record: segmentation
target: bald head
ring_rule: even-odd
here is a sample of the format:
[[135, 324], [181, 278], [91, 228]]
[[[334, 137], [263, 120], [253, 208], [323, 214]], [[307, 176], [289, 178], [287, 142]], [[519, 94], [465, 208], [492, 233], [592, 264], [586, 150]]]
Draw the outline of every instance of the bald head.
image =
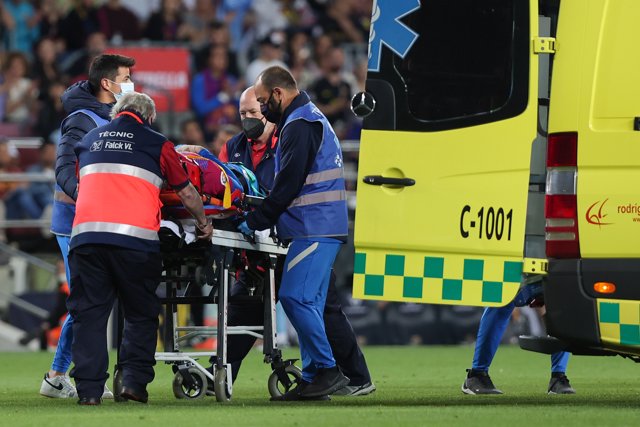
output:
[[[249, 138], [255, 142], [260, 143], [266, 143], [271, 136], [273, 132], [275, 125], [267, 121], [262, 112], [260, 103], [256, 100], [255, 87], [251, 86], [241, 93], [239, 104], [239, 112], [245, 134]], [[259, 137], [252, 136], [248, 128], [249, 127], [255, 127], [256, 119], [265, 124], [262, 132]]]
[[239, 110], [241, 119], [248, 117], [253, 118], [257, 118], [259, 119], [263, 117], [261, 112], [260, 105], [256, 98], [254, 87], [251, 86], [244, 91], [243, 91], [240, 97], [239, 104]]

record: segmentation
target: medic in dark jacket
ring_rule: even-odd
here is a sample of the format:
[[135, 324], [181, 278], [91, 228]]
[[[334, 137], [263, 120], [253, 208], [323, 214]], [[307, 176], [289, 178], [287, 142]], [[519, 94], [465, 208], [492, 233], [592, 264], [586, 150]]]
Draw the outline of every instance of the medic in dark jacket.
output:
[[67, 236], [71, 235], [71, 226], [75, 212], [75, 202], [77, 195], [76, 156], [74, 152], [75, 146], [88, 132], [97, 127], [108, 123], [112, 104], [102, 103], [91, 93], [89, 81], [81, 81], [68, 88], [61, 97], [64, 109], [70, 113], [61, 124], [61, 137], [58, 145], [55, 170], [56, 182], [51, 230], [54, 234]]
[[[61, 98], [64, 108], [69, 114], [61, 124], [61, 138], [57, 148], [57, 157], [55, 170], [56, 184], [53, 207], [51, 231], [55, 234], [65, 263], [68, 284], [73, 288], [68, 263], [69, 242], [75, 211], [75, 200], [78, 193], [78, 180], [76, 176], [76, 156], [73, 150], [77, 144], [89, 131], [108, 122], [112, 104], [125, 93], [134, 89], [130, 76], [130, 68], [135, 64], [135, 60], [126, 56], [105, 54], [97, 56], [90, 65], [88, 81], [78, 82], [67, 89]], [[75, 396], [76, 391], [66, 375], [71, 363], [71, 352], [73, 317], [68, 316], [64, 324], [51, 368], [42, 381], [40, 393], [48, 397], [66, 398]], [[104, 397], [114, 397], [109, 390], [105, 389]]]

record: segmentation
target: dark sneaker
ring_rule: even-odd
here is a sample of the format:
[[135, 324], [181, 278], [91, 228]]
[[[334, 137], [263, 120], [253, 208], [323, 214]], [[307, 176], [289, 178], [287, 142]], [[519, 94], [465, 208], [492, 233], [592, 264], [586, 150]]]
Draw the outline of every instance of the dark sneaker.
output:
[[294, 387], [281, 396], [271, 397], [270, 401], [326, 401], [330, 400], [330, 396], [325, 395], [310, 397], [301, 396], [300, 392], [306, 388], [310, 383], [300, 379]]
[[376, 386], [370, 381], [362, 385], [348, 385], [338, 390], [331, 395], [335, 396], [362, 396], [370, 394], [376, 391]]
[[482, 371], [478, 371], [471, 369], [467, 369], [467, 377], [462, 386], [462, 393], [473, 395], [482, 394], [504, 394], [501, 390], [497, 389], [492, 382], [490, 377], [487, 372]]
[[553, 373], [549, 383], [548, 394], [574, 394], [577, 392], [571, 387], [568, 377], [563, 373]]
[[319, 368], [315, 377], [311, 383], [307, 385], [300, 391], [300, 395], [306, 397], [316, 397], [325, 395], [329, 395], [349, 384], [349, 378], [343, 375], [337, 366], [330, 368]]

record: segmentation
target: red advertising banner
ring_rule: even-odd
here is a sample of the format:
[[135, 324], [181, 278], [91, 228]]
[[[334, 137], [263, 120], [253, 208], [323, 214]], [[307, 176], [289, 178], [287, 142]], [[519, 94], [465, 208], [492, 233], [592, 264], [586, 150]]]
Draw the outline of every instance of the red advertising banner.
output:
[[188, 49], [173, 47], [110, 47], [106, 53], [126, 55], [135, 58], [136, 64], [132, 70], [132, 80], [135, 84], [136, 91], [146, 93], [155, 100], [157, 112], [165, 112], [170, 109], [175, 112], [189, 111], [189, 71], [190, 57]]

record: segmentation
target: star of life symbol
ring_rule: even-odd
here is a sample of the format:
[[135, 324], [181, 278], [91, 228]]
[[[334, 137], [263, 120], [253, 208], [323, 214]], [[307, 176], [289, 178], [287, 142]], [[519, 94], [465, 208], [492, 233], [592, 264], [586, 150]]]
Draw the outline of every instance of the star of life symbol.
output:
[[374, 0], [372, 10], [372, 16], [369, 41], [368, 66], [369, 71], [378, 72], [380, 67], [381, 53], [383, 44], [390, 49], [401, 58], [405, 57], [418, 37], [417, 33], [400, 21], [400, 19], [420, 8], [420, 0]]
[[102, 149], [102, 145], [104, 140], [97, 140], [93, 142], [90, 148], [90, 152], [99, 151]]

